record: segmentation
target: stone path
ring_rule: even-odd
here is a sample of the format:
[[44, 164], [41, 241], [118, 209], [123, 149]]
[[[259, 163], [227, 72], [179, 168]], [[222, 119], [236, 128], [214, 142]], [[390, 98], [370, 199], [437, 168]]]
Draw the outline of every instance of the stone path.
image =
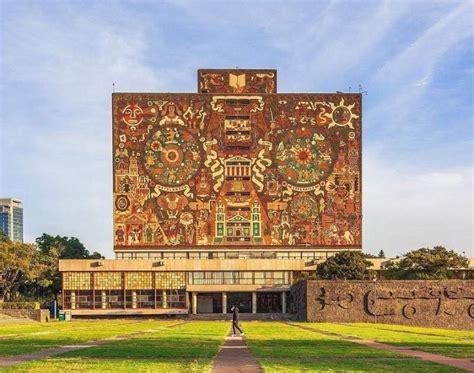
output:
[[6, 357], [0, 357], [0, 368], [8, 367], [22, 363], [45, 358], [69, 352], [112, 343], [118, 341], [138, 337], [144, 334], [158, 332], [164, 329], [171, 328], [184, 324], [186, 322], [180, 322], [170, 325], [155, 329], [150, 329], [118, 336], [88, 342], [74, 345], [67, 345], [35, 352], [28, 354]]
[[468, 359], [454, 358], [430, 353], [418, 350], [414, 350], [407, 347], [402, 347], [390, 345], [370, 340], [364, 340], [353, 337], [347, 337], [343, 335], [332, 332], [325, 332], [299, 325], [295, 325], [291, 323], [285, 323], [288, 325], [298, 328], [316, 333], [329, 335], [333, 336], [337, 336], [344, 340], [366, 346], [370, 347], [402, 354], [418, 358], [427, 361], [433, 362], [466, 370], [470, 372], [474, 372], [474, 362]]
[[252, 355], [243, 337], [239, 336], [232, 337], [231, 335], [228, 335], [225, 340], [224, 344], [215, 358], [213, 364], [213, 373], [259, 373], [263, 371], [256, 359]]

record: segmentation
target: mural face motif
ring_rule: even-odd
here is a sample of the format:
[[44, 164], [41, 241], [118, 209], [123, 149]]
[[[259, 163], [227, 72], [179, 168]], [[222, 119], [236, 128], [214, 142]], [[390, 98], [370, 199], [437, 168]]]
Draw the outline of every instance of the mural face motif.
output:
[[[114, 158], [114, 213], [115, 243], [116, 247], [195, 245], [255, 246], [260, 245], [348, 246], [360, 248], [361, 244], [361, 180], [360, 175], [361, 153], [360, 143], [361, 131], [360, 94], [247, 94], [248, 84], [258, 72], [230, 81], [228, 75], [234, 71], [203, 71], [215, 75], [206, 83], [221, 91], [211, 94], [113, 94]], [[231, 81], [235, 88], [229, 94], [229, 86]]]

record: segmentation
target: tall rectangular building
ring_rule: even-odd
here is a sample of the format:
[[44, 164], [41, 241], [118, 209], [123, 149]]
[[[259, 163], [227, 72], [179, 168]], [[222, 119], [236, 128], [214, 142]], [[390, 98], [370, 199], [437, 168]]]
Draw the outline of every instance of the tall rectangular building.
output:
[[[114, 93], [112, 99], [113, 151], [114, 247], [117, 261], [102, 261], [94, 267], [92, 262], [63, 261], [60, 267], [65, 276], [66, 306], [75, 307], [81, 289], [91, 296], [91, 307], [102, 306], [102, 298], [96, 298], [99, 291], [105, 302], [111, 295], [129, 314], [134, 309], [149, 308], [148, 312], [224, 312], [237, 301], [244, 312], [286, 312], [286, 290], [296, 279], [314, 273], [317, 263], [342, 250], [360, 250], [362, 245], [361, 182], [361, 95], [348, 93], [277, 93], [276, 70], [213, 70], [198, 70], [198, 93]], [[114, 302], [106, 301], [104, 309], [109, 309]]]
[[23, 209], [21, 205], [22, 202], [20, 200], [12, 198], [0, 198], [0, 230], [12, 240], [12, 241], [23, 242]]

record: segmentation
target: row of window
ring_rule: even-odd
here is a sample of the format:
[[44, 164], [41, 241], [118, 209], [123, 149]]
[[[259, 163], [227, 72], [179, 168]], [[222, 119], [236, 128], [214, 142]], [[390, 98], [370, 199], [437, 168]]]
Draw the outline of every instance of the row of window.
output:
[[63, 290], [77, 290], [104, 289], [117, 290], [125, 288], [128, 289], [151, 289], [155, 288], [172, 289], [179, 289], [185, 287], [185, 272], [93, 272], [63, 272]]
[[259, 271], [255, 272], [245, 271], [198, 271], [189, 273], [189, 285], [239, 285], [237, 284], [245, 285], [285, 285], [291, 283], [290, 272], [286, 271]]
[[116, 253], [116, 259], [200, 259], [305, 259], [309, 260], [316, 259], [326, 259], [336, 253], [332, 252], [312, 252], [290, 251], [261, 251], [257, 252], [241, 251], [239, 252], [122, 252]]
[[63, 308], [68, 309], [122, 309], [126, 308], [130, 309], [141, 308], [186, 308], [186, 294], [185, 290], [156, 289], [157, 290], [109, 290], [105, 289], [101, 290], [90, 290], [86, 291], [82, 290], [66, 290], [63, 294]]
[[[63, 290], [82, 291], [97, 289], [106, 290], [121, 290], [125, 289], [130, 290], [134, 289], [141, 290], [148, 289], [152, 292], [152, 289], [184, 289], [186, 284], [186, 272], [63, 272]], [[192, 285], [219, 285], [230, 284], [267, 285], [282, 285], [291, 283], [291, 273], [287, 271], [197, 271], [188, 273], [188, 283]]]

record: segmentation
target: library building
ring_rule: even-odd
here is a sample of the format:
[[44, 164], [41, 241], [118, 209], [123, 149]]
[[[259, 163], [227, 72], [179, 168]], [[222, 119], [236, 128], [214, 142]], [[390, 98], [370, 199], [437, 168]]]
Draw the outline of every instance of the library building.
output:
[[277, 93], [277, 71], [269, 69], [204, 69], [197, 72], [198, 93], [112, 93], [113, 167], [113, 232], [115, 259], [93, 260], [61, 260], [59, 265], [62, 276], [62, 307], [74, 315], [161, 315], [228, 313], [233, 305], [238, 304], [241, 313], [261, 313], [284, 314], [291, 311], [289, 288], [299, 279], [311, 276], [320, 262], [342, 250], [361, 250], [362, 241], [361, 128], [361, 95], [356, 93]]

